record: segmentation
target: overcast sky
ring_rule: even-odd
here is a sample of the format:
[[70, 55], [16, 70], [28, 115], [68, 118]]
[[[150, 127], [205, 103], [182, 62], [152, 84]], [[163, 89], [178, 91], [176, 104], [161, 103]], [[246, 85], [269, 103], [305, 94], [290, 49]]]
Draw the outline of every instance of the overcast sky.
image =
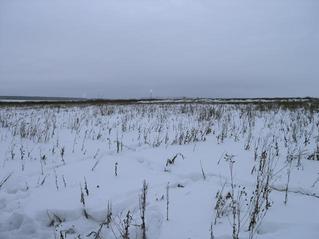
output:
[[23, 95], [122, 98], [147, 97], [152, 88], [154, 97], [235, 97], [312, 96], [319, 97], [319, 0], [313, 0], [0, 0], [0, 95]]

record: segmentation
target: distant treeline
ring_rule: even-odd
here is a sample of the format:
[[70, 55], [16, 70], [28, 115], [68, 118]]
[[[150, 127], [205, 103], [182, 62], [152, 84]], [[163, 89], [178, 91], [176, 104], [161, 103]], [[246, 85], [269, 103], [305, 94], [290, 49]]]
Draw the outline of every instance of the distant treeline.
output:
[[306, 97], [302, 98], [282, 98], [278, 97], [274, 98], [185, 98], [165, 99], [161, 98], [143, 99], [93, 99], [77, 98], [55, 97], [20, 97], [12, 96], [8, 97], [0, 96], [0, 107], [12, 106], [17, 107], [26, 106], [30, 107], [35, 106], [59, 106], [63, 107], [72, 106], [87, 106], [94, 105], [117, 104], [193, 104], [228, 104], [249, 105], [253, 106], [257, 110], [267, 110], [279, 108], [292, 109], [303, 108], [316, 111], [319, 111], [319, 98]]

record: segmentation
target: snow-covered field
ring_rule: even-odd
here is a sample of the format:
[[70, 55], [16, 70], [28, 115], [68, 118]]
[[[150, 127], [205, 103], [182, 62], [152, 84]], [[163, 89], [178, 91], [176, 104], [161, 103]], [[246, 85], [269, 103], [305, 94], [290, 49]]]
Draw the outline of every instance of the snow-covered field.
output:
[[0, 107], [0, 239], [96, 238], [111, 239], [117, 238], [178, 239], [232, 238], [288, 239], [319, 239], [319, 233], [319, 117], [319, 113], [307, 107], [289, 109], [252, 104], [176, 104], [163, 103], [157, 104], [100, 105], [82, 106], [50, 106]]

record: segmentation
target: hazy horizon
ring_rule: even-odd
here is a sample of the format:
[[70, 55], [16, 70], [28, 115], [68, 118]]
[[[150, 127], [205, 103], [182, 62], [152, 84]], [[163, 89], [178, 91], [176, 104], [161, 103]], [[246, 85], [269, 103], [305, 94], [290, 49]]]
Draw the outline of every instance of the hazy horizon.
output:
[[226, 0], [222, 1], [212, 0], [107, 0], [1, 0], [0, 8], [0, 95], [66, 97], [109, 98], [148, 98], [152, 89], [152, 96], [161, 98], [194, 97], [223, 98], [280, 97], [318, 97], [319, 77], [319, 2], [315, 0]]

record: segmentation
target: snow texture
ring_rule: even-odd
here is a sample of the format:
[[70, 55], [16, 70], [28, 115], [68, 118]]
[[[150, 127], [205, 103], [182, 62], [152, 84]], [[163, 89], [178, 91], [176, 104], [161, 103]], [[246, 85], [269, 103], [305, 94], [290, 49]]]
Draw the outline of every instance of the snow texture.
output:
[[[252, 171], [263, 151], [273, 152], [274, 170], [270, 196], [272, 204], [254, 236], [261, 239], [304, 239], [319, 239], [319, 185], [316, 181], [319, 171], [319, 161], [313, 160], [317, 157], [319, 134], [319, 114], [307, 108], [288, 109], [275, 107], [264, 109], [253, 104], [181, 104], [163, 103], [154, 104], [67, 106], [1, 107], [0, 115], [0, 239], [96, 238], [100, 227], [100, 238], [121, 238], [125, 216], [129, 210], [133, 221], [129, 228], [129, 238], [142, 238], [139, 202], [144, 179], [148, 185], [146, 211], [146, 234], [148, 239], [171, 239], [186, 238], [199, 239], [210, 238], [210, 227], [213, 223], [213, 234], [216, 239], [232, 238], [231, 215], [226, 213], [214, 225], [216, 194], [224, 185], [224, 193], [230, 190], [230, 173], [226, 155], [234, 155], [234, 181], [246, 190], [249, 197], [254, 190], [256, 176]], [[284, 205], [289, 155], [293, 155], [288, 193], [288, 203]], [[249, 238], [248, 220], [242, 222], [239, 238]], [[106, 225], [108, 203], [112, 209], [112, 223]], [[166, 211], [168, 182], [169, 202], [168, 221]], [[249, 208], [242, 206], [242, 216]]]

